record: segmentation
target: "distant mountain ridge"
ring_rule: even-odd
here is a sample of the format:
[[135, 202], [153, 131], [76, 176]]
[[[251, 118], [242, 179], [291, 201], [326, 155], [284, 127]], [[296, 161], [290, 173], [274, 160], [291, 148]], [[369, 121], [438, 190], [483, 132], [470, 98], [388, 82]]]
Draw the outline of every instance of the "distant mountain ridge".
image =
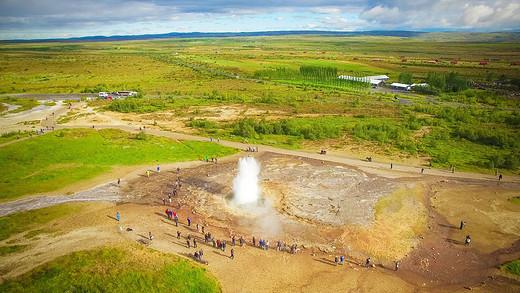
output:
[[259, 36], [273, 36], [296, 35], [322, 35], [345, 36], [383, 36], [406, 37], [414, 37], [422, 34], [425, 32], [407, 31], [364, 31], [354, 32], [332, 31], [318, 31], [300, 30], [298, 31], [269, 31], [247, 32], [186, 32], [188, 33], [175, 32], [160, 34], [126, 35], [102, 36], [92, 36], [69, 38], [35, 39], [25, 40], [26, 39], [10, 40], [3, 40], [0, 42], [60, 42], [83, 41], [115, 41], [138, 40], [160, 39], [179, 38], [199, 38], [222, 37], [236, 37]]
[[70, 38], [34, 39], [26, 40], [22, 39], [16, 40], [0, 40], [1, 43], [22, 42], [82, 42], [105, 41], [119, 41], [142, 40], [159, 39], [182, 38], [207, 38], [230, 37], [270, 36], [302, 35], [343, 36], [379, 36], [402, 37], [410, 38], [417, 37], [424, 40], [439, 41], [488, 42], [520, 42], [520, 32], [504, 32], [490, 33], [468, 32], [431, 32], [409, 31], [386, 31], [382, 30], [374, 31], [356, 31], [352, 32], [338, 31], [291, 30], [289, 31], [269, 31], [247, 32], [186, 32], [188, 33], [175, 32], [160, 34], [126, 35], [102, 36], [91, 36]]

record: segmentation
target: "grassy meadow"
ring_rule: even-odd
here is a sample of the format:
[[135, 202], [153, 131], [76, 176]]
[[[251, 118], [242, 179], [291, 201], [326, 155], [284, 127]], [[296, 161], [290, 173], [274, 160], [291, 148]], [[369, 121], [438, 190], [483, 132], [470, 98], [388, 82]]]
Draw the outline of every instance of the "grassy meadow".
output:
[[217, 280], [208, 273], [205, 269], [177, 256], [156, 251], [135, 245], [135, 246], [117, 248], [111, 247], [88, 251], [77, 252], [61, 257], [43, 265], [21, 276], [0, 285], [0, 292], [25, 292], [29, 291], [64, 292], [70, 291], [75, 292], [208, 292], [221, 292]]
[[110, 171], [116, 165], [136, 165], [154, 163], [162, 163], [195, 160], [201, 160], [207, 156], [216, 156], [221, 157], [235, 153], [237, 150], [210, 143], [191, 141], [175, 141], [169, 138], [147, 135], [142, 132], [136, 135], [118, 130], [110, 129], [97, 130], [91, 129], [66, 129], [49, 133], [26, 140], [3, 146], [0, 155], [0, 168], [7, 171], [0, 181], [0, 200], [13, 199], [22, 195], [52, 191], [76, 182], [92, 178], [97, 175]]
[[[413, 37], [385, 37], [291, 36], [167, 39], [143, 41], [65, 43], [0, 43], [0, 88], [3, 94], [28, 92], [47, 93], [74, 93], [121, 90], [139, 90], [143, 97], [115, 101], [91, 102], [92, 106], [105, 110], [128, 113], [171, 112], [174, 118], [187, 119], [186, 125], [198, 131], [199, 135], [213, 135], [235, 140], [298, 148], [309, 142], [321, 141], [324, 145], [333, 140], [338, 149], [347, 144], [376, 146], [371, 151], [389, 155], [429, 157], [433, 166], [446, 168], [452, 164], [457, 165], [457, 170], [492, 172], [496, 169], [516, 173], [520, 164], [519, 129], [519, 88], [520, 66], [510, 65], [520, 61], [520, 46], [517, 34], [460, 34], [461, 41], [457, 41], [457, 34], [432, 33]], [[410, 102], [404, 105], [396, 103], [394, 91], [369, 92], [367, 86], [338, 81], [333, 75], [361, 76], [387, 74], [392, 82], [398, 82], [404, 72], [412, 82], [438, 81], [445, 85], [426, 93], [397, 93], [398, 98], [407, 98]], [[253, 108], [264, 113], [219, 119], [205, 112], [202, 108], [222, 106]], [[481, 84], [486, 90], [467, 88], [474, 84]], [[457, 80], [463, 82], [462, 87], [451, 84]], [[494, 84], [497, 78], [509, 84]], [[62, 123], [75, 117], [64, 117]]]

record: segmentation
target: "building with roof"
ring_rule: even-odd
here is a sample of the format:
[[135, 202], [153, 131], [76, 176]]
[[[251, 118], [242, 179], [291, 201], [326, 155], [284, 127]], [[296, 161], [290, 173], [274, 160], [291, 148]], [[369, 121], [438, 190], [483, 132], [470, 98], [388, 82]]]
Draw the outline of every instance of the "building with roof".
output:
[[411, 86], [409, 84], [397, 83], [392, 83], [390, 86], [394, 89], [400, 90], [404, 90], [408, 91], [411, 90]]

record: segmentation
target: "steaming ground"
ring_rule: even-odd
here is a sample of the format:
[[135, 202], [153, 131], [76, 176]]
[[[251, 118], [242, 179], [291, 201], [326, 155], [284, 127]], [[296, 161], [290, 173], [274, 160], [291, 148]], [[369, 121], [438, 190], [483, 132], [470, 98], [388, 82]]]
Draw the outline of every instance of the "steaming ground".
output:
[[[230, 235], [255, 235], [285, 241], [289, 244], [296, 243], [311, 247], [330, 250], [337, 246], [343, 246], [335, 239], [331, 240], [331, 233], [340, 239], [342, 232], [338, 228], [344, 225], [367, 226], [373, 222], [376, 202], [382, 197], [395, 191], [400, 185], [383, 178], [372, 176], [346, 165], [326, 163], [312, 159], [280, 155], [267, 152], [255, 156], [260, 166], [260, 193], [258, 203], [237, 204], [233, 196], [233, 182], [239, 172], [237, 158], [224, 162], [220, 159], [218, 164], [209, 163], [199, 167], [181, 170], [182, 187], [177, 198], [172, 199], [174, 204], [179, 201], [192, 207], [192, 214], [203, 215], [204, 224], [228, 227]], [[127, 198], [133, 198], [136, 203], [162, 204], [162, 199], [167, 198], [175, 186], [174, 182], [177, 176], [174, 172], [156, 174], [153, 181], [145, 181], [138, 184], [129, 185]]]
[[383, 178], [371, 176], [356, 169], [348, 166], [340, 165], [323, 164], [319, 161], [282, 157], [267, 154], [264, 159], [263, 167], [261, 172], [263, 181], [262, 188], [265, 194], [269, 195], [275, 202], [280, 211], [293, 217], [307, 220], [311, 222], [334, 225], [357, 224], [367, 225], [373, 220], [375, 204], [381, 197], [390, 193], [397, 188], [395, 184]]
[[233, 181], [233, 203], [236, 205], [257, 204], [260, 194], [259, 186], [259, 182], [258, 176], [260, 172], [260, 166], [256, 160], [252, 157], [244, 157], [239, 159], [239, 167], [237, 176]]

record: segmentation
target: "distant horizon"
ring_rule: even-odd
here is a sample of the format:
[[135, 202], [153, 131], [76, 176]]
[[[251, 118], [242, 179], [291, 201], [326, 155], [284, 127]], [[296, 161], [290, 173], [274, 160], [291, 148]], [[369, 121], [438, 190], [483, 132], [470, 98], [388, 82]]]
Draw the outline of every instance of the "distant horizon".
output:
[[349, 32], [374, 31], [462, 32], [520, 32], [520, 4], [516, 0], [440, 1], [412, 0], [282, 0], [247, 1], [227, 0], [115, 0], [111, 1], [97, 0], [17, 0], [0, 1], [0, 40], [33, 40], [62, 39], [101, 36], [105, 37], [176, 33], [239, 33], [273, 31], [326, 31]]
[[9, 42], [35, 42], [58, 41], [82, 41], [97, 40], [101, 41], [106, 40], [134, 40], [157, 39], [173, 38], [177, 37], [182, 38], [209, 37], [224, 37], [247, 36], [273, 36], [296, 35], [313, 35], [311, 34], [324, 35], [331, 34], [341, 36], [384, 36], [411, 37], [424, 34], [435, 33], [459, 33], [482, 34], [520, 34], [520, 30], [516, 31], [496, 31], [492, 32], [463, 30], [441, 31], [420, 31], [398, 30], [371, 30], [349, 31], [315, 30], [273, 30], [269, 31], [258, 31], [236, 32], [225, 31], [219, 32], [202, 32], [198, 31], [188, 32], [173, 32], [153, 34], [137, 34], [115, 35], [88, 35], [79, 37], [61, 38], [46, 38], [24, 39], [0, 39], [0, 42], [8, 43]]

